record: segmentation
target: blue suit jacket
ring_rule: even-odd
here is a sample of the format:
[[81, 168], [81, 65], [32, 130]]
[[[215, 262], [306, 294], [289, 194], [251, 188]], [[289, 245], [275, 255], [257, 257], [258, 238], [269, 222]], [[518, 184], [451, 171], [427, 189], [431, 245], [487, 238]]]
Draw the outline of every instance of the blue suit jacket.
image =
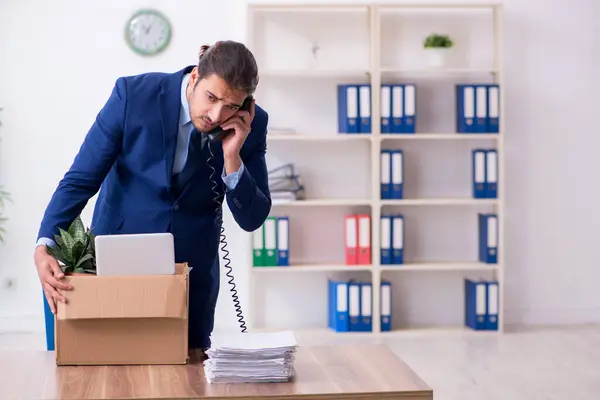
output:
[[180, 191], [174, 194], [171, 185], [180, 110], [180, 89], [183, 76], [194, 67], [189, 66], [175, 73], [152, 73], [118, 78], [108, 100], [97, 116], [70, 168], [60, 182], [47, 207], [37, 237], [53, 238], [59, 227], [66, 229], [82, 210], [90, 198], [100, 190], [95, 207], [91, 225], [96, 235], [169, 232], [174, 234], [176, 261], [189, 263], [193, 270], [190, 275], [190, 305], [189, 328], [190, 347], [209, 347], [209, 336], [214, 324], [214, 313], [219, 287], [219, 269], [218, 250], [220, 225], [215, 224], [217, 206], [210, 177], [212, 173], [219, 193], [217, 200], [221, 205], [225, 198], [234, 218], [241, 228], [250, 232], [260, 227], [270, 212], [271, 203], [265, 157], [268, 114], [257, 105], [250, 132], [240, 152], [245, 167], [235, 188], [229, 192], [220, 175], [224, 166], [223, 155], [220, 143], [212, 144], [214, 171], [206, 164], [210, 149], [204, 147], [192, 156], [193, 169], [187, 174]]

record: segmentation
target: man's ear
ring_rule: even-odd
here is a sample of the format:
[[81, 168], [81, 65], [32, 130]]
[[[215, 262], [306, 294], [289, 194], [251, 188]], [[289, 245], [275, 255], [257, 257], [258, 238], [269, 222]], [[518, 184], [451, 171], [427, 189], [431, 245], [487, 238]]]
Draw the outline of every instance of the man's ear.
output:
[[190, 77], [189, 82], [192, 88], [194, 88], [197, 83], [199, 75], [197, 66], [195, 67], [194, 67], [190, 73]]

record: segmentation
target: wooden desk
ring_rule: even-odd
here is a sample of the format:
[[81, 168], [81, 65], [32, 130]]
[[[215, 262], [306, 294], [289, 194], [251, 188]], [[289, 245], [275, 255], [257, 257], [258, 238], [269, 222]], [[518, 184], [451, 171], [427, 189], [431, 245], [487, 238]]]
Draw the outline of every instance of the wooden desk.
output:
[[205, 399], [298, 399], [433, 399], [433, 391], [384, 345], [354, 345], [343, 346], [298, 347], [295, 365], [296, 375], [294, 381], [286, 383], [241, 384], [208, 384], [204, 377], [203, 368], [195, 352], [191, 353], [190, 364], [179, 366], [104, 366], [56, 367], [53, 352], [0, 352], [0, 390], [3, 399], [34, 399], [38, 400], [71, 399]]

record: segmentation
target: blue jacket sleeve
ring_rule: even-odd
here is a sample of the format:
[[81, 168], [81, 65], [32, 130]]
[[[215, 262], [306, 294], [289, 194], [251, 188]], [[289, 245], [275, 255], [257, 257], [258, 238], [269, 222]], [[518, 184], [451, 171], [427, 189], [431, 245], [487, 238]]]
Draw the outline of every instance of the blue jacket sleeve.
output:
[[38, 238], [53, 238], [59, 227], [66, 230], [74, 219], [82, 212], [90, 198], [96, 194], [109, 171], [112, 167], [121, 149], [123, 135], [124, 119], [126, 108], [126, 84], [124, 78], [119, 78], [116, 83], [108, 100], [98, 114], [93, 124], [87, 134], [71, 166], [59, 183], [45, 211], [38, 234]]
[[270, 212], [272, 204], [268, 184], [268, 173], [266, 163], [266, 137], [268, 118], [267, 113], [261, 110], [261, 116], [255, 119], [256, 125], [251, 128], [257, 130], [257, 139], [255, 144], [248, 154], [242, 157], [244, 167], [239, 176], [238, 181], [234, 189], [227, 192], [227, 199], [228, 205], [236, 222], [243, 230], [251, 232], [257, 229], [264, 223]]

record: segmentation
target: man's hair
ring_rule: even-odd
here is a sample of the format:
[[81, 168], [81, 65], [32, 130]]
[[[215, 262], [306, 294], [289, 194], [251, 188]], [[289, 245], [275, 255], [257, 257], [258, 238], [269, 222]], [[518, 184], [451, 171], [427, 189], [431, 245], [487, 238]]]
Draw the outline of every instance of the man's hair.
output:
[[245, 45], [241, 43], [233, 41], [218, 41], [211, 46], [207, 45], [202, 45], [199, 53], [198, 68], [199, 78], [196, 84], [202, 79], [215, 74], [221, 78], [234, 90], [241, 90], [245, 92], [249, 95], [252, 95], [256, 89], [259, 80], [257, 63], [253, 55]]

